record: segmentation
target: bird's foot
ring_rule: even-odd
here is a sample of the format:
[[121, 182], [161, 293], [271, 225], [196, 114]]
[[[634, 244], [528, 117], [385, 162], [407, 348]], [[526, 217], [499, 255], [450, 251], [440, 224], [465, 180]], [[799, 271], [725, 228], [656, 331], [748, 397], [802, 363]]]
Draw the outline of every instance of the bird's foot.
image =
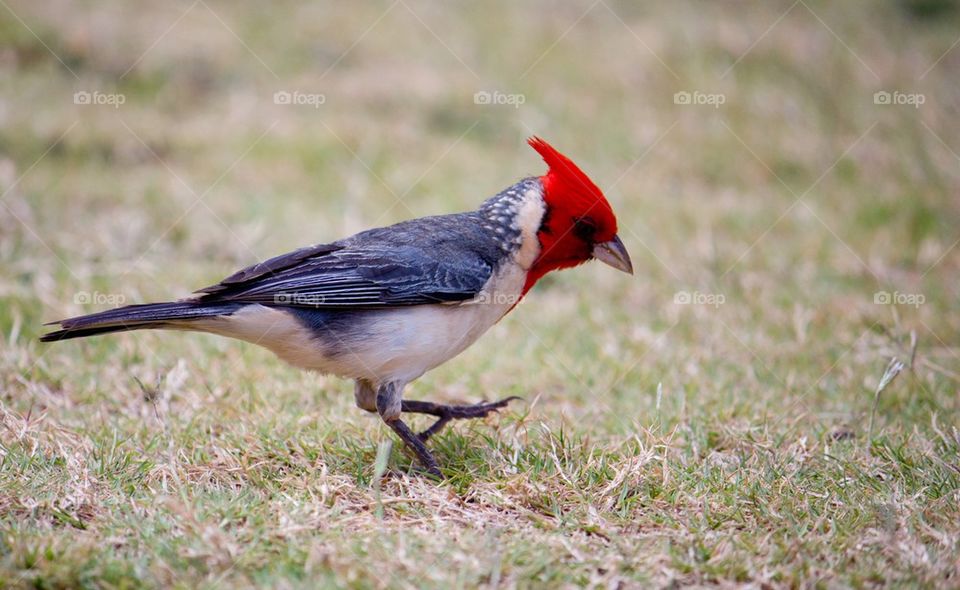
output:
[[436, 478], [442, 480], [444, 477], [441, 472], [435, 459], [420, 437], [415, 433], [400, 419], [395, 419], [386, 422], [391, 428], [415, 454], [427, 473]]
[[451, 419], [460, 419], [483, 418], [489, 414], [507, 406], [511, 401], [521, 399], [517, 396], [512, 396], [495, 402], [482, 403], [470, 405], [448, 405], [422, 401], [410, 400], [403, 400], [401, 406], [402, 412], [421, 413], [435, 416], [439, 419], [427, 429], [416, 435], [420, 442], [424, 442], [443, 428]]

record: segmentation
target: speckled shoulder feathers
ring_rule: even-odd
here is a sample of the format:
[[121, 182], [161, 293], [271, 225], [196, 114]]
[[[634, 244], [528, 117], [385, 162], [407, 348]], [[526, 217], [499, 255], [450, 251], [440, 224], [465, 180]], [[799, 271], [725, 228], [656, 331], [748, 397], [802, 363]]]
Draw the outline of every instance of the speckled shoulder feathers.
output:
[[482, 204], [479, 209], [484, 229], [490, 232], [503, 252], [512, 253], [520, 249], [523, 244], [523, 230], [521, 218], [521, 212], [529, 197], [531, 191], [538, 195], [542, 194], [542, 186], [538, 178], [526, 178], [502, 191]]

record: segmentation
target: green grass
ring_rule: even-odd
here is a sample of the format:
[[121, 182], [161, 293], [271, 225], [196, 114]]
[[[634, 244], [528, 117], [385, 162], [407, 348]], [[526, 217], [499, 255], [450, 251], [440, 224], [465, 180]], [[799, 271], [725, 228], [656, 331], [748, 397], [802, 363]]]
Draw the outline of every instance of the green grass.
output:
[[[951, 1], [700, 3], [494, 3], [445, 5], [406, 0], [396, 3], [321, 5], [230, 3], [9, 3], [0, 9], [0, 552], [0, 587], [631, 587], [697, 585], [768, 587], [957, 587], [960, 582], [960, 299], [958, 91], [960, 7]], [[353, 407], [351, 383], [295, 371], [255, 347], [203, 335], [138, 333], [47, 346], [36, 341], [44, 322], [109, 306], [108, 297], [132, 303], [180, 297], [245, 265], [287, 250], [415, 216], [464, 210], [543, 165], [522, 140], [537, 132], [573, 157], [609, 194], [637, 272], [633, 278], [594, 264], [550, 277], [472, 349], [411, 385], [407, 398], [467, 402], [521, 394], [527, 401], [482, 422], [454, 424], [431, 443], [448, 478], [442, 485], [416, 475], [414, 461], [375, 418]], [[323, 93], [320, 108], [273, 104], [276, 91]], [[73, 104], [76, 91], [124, 94], [121, 107]], [[524, 95], [520, 108], [473, 104], [477, 91]], [[921, 107], [874, 104], [876, 91], [924, 95]], [[721, 107], [674, 104], [680, 91], [724, 95]], [[908, 367], [874, 397], [892, 357]], [[874, 303], [883, 292], [902, 299], [896, 306]]]

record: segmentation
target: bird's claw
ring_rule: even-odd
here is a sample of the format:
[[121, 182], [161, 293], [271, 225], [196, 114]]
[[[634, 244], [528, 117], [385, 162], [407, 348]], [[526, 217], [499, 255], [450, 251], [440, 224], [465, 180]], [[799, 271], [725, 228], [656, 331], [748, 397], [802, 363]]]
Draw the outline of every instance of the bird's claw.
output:
[[489, 414], [505, 407], [512, 401], [522, 399], [518, 396], [512, 396], [493, 402], [486, 402], [470, 405], [450, 405], [436, 404], [429, 402], [403, 401], [403, 412], [425, 413], [436, 416], [438, 420], [427, 429], [417, 434], [418, 438], [424, 442], [438, 432], [452, 419], [463, 419], [484, 418]]

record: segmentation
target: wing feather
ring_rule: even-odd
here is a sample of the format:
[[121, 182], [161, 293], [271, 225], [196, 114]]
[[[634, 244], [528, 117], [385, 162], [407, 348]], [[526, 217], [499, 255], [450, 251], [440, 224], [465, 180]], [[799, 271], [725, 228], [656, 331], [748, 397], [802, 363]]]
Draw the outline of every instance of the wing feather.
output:
[[413, 220], [385, 228], [371, 230], [334, 243], [316, 245], [296, 250], [240, 270], [219, 283], [198, 291], [201, 301], [241, 302], [316, 308], [372, 308], [463, 301], [475, 297], [493, 274], [499, 250], [472, 214], [459, 214]]

